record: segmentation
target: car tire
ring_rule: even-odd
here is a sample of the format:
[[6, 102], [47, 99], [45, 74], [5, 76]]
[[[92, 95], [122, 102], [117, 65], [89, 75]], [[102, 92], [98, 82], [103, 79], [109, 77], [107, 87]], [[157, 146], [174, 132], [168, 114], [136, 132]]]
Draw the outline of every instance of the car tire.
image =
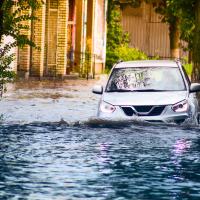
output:
[[175, 120], [175, 123], [178, 125], [180, 125], [184, 123], [185, 121], [185, 119], [180, 119], [182, 120]]
[[199, 125], [200, 123], [200, 111], [197, 116], [197, 121]]

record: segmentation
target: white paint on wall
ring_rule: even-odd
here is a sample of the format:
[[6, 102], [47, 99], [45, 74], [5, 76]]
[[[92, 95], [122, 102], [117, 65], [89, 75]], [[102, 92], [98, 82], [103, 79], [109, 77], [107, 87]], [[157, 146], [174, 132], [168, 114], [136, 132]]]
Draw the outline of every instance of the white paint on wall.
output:
[[96, 0], [95, 20], [94, 37], [94, 55], [95, 53], [98, 57], [98, 59], [101, 63], [105, 63], [106, 49], [106, 13], [106, 4], [107, 6], [106, 0]]

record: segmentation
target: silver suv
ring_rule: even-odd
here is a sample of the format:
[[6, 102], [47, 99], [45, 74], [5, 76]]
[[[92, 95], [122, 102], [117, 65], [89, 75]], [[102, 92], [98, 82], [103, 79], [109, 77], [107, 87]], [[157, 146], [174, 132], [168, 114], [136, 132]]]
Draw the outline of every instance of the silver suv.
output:
[[111, 120], [122, 120], [126, 119], [129, 120], [133, 119], [138, 120], [143, 120], [151, 122], [165, 122], [167, 123], [174, 122], [179, 124], [187, 120], [197, 124], [199, 120], [199, 106], [196, 93], [200, 91], [200, 84], [196, 83], [191, 83], [185, 71], [180, 62], [168, 60], [148, 60], [144, 61], [134, 61], [117, 63], [112, 70], [105, 88], [99, 85], [93, 87], [93, 93], [102, 94], [98, 109], [98, 117]]

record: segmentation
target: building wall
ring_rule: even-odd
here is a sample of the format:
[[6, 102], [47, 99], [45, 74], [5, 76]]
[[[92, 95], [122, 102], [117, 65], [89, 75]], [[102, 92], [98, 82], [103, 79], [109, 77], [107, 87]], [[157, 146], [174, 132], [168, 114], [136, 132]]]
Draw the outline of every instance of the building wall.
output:
[[[105, 62], [105, 36], [104, 38], [105, 30], [105, 0], [46, 0], [45, 4], [34, 14], [40, 19], [30, 24], [31, 30], [27, 33], [39, 48], [38, 49], [27, 47], [19, 51], [19, 56], [18, 69], [19, 73], [25, 71], [28, 75], [41, 77], [44, 76], [64, 76], [72, 71], [80, 72], [81, 64], [81, 54], [90, 49], [91, 56], [95, 53], [99, 55], [100, 61], [103, 65]], [[68, 51], [79, 52], [79, 56], [72, 55], [68, 56]], [[76, 66], [71, 67], [69, 62], [73, 59]], [[89, 65], [89, 71], [91, 72], [94, 66], [91, 62]], [[91, 41], [89, 45], [87, 48], [87, 41]], [[96, 22], [99, 26], [95, 26]], [[98, 33], [97, 36], [94, 34]]]
[[[31, 47], [27, 45], [22, 49], [20, 48], [18, 49], [17, 60], [17, 70], [18, 70], [20, 74], [18, 74], [27, 78], [28, 77], [30, 72], [29, 71], [30, 61]], [[26, 35], [30, 40], [31, 36], [31, 31], [26, 29], [27, 30], [21, 30], [21, 34]], [[32, 26], [31, 21], [25, 21], [24, 20], [23, 25], [26, 25], [30, 27]], [[29, 9], [30, 10], [22, 11], [22, 14], [31, 14], [31, 10]]]
[[31, 77], [32, 76], [36, 76], [41, 77], [43, 76], [44, 68], [44, 62], [43, 64], [44, 58], [45, 39], [45, 28], [46, 12], [46, 1], [44, 1], [45, 4], [44, 4], [34, 13], [35, 15], [39, 20], [33, 22], [31, 26], [32, 29], [31, 36], [32, 41], [36, 44], [38, 48], [31, 48], [30, 57], [30, 67], [29, 65], [30, 71], [29, 69]]
[[[95, 20], [94, 31], [94, 36], [95, 34], [94, 41], [94, 53], [96, 56], [96, 64], [97, 62], [96, 69], [96, 73], [99, 73], [105, 69], [106, 50], [106, 28], [107, 24], [106, 24], [107, 0], [96, 0], [95, 14], [96, 14]], [[103, 8], [105, 9], [102, 9]]]
[[44, 75], [47, 76], [54, 76], [56, 72], [57, 58], [57, 30], [58, 12], [58, 0], [47, 0], [46, 5], [47, 9], [46, 10], [45, 31], [45, 48], [44, 57], [45, 55], [44, 62]]

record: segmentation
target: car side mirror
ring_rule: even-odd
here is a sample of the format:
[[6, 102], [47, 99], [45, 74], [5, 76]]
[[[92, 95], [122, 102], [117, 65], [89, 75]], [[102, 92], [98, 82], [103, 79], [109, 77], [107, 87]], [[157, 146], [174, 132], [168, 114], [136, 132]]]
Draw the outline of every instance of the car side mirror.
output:
[[200, 84], [198, 83], [192, 83], [190, 87], [190, 93], [200, 92]]
[[99, 85], [95, 85], [92, 90], [93, 93], [98, 94], [102, 94], [103, 92], [103, 86]]

